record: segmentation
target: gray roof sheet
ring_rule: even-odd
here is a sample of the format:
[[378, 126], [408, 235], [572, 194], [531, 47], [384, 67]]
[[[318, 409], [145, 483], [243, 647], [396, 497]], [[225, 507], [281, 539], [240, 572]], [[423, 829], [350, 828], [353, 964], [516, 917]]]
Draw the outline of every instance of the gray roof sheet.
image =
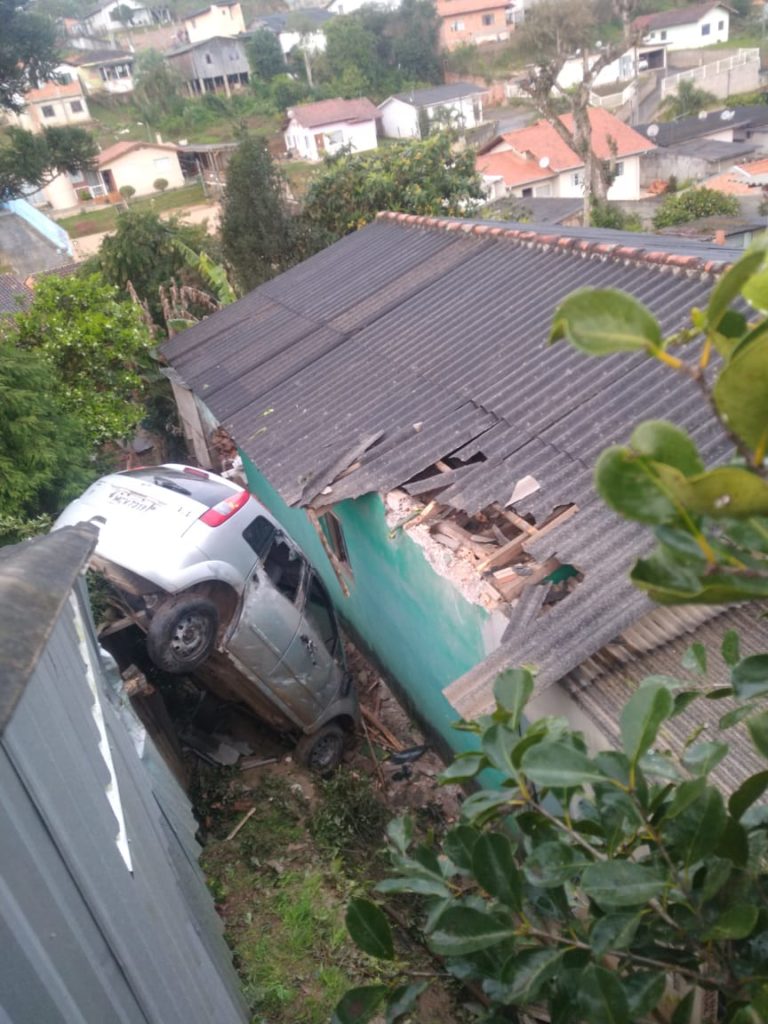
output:
[[0, 313], [16, 313], [28, 306], [32, 297], [32, 291], [20, 280], [12, 274], [0, 274]]
[[[637, 126], [636, 130], [652, 140], [657, 146], [668, 146], [692, 139], [704, 137], [716, 132], [736, 127], [758, 127], [768, 124], [768, 104], [754, 104], [720, 109], [666, 123], [659, 121]], [[658, 132], [652, 136], [647, 133], [651, 123], [656, 125]]]
[[706, 138], [701, 138], [670, 145], [665, 148], [665, 152], [683, 156], [697, 157], [710, 162], [735, 160], [753, 153], [758, 149], [757, 144], [749, 142], [729, 142]]
[[410, 104], [416, 107], [421, 107], [448, 101], [466, 96], [486, 93], [488, 90], [475, 84], [467, 82], [458, 82], [452, 84], [442, 85], [419, 90], [410, 90], [395, 94], [394, 98]]
[[[625, 441], [638, 419], [665, 416], [691, 431], [707, 460], [721, 458], [729, 445], [707, 415], [695, 386], [643, 357], [588, 358], [564, 344], [546, 347], [553, 309], [573, 289], [584, 286], [624, 288], [649, 305], [668, 332], [682, 325], [690, 307], [703, 304], [718, 270], [741, 252], [692, 240], [579, 228], [537, 229], [521, 225], [445, 221], [389, 214], [253, 291], [243, 299], [165, 343], [163, 352], [182, 378], [199, 395], [290, 505], [328, 503], [397, 487], [450, 454], [471, 462], [454, 476], [439, 501], [474, 513], [494, 501], [506, 503], [518, 479], [530, 474], [540, 482], [540, 490], [515, 508], [541, 516], [560, 504], [576, 502], [579, 512], [540, 543], [542, 557], [556, 556], [586, 573], [576, 598], [559, 603], [531, 630], [528, 616], [540, 613], [523, 599], [512, 612], [503, 648], [461, 682], [468, 706], [486, 698], [488, 680], [511, 659], [539, 665], [541, 683], [552, 683], [647, 610], [647, 599], [628, 585], [627, 569], [651, 542], [647, 530], [620, 520], [599, 501], [592, 485], [592, 467], [599, 452], [612, 441]], [[337, 480], [344, 458], [360, 467]]]
[[535, 197], [527, 198], [507, 197], [489, 204], [483, 212], [490, 220], [508, 213], [517, 218], [523, 216], [526, 220], [538, 225], [557, 224], [582, 212], [583, 208], [583, 199], [579, 197], [566, 198], [554, 197]]

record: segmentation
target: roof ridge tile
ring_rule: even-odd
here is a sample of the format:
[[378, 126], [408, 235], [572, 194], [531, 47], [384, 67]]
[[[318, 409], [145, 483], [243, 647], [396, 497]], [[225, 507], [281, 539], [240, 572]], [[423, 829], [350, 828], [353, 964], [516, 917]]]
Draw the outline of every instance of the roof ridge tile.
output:
[[490, 223], [480, 223], [452, 218], [387, 211], [380, 211], [376, 218], [427, 229], [466, 234], [497, 239], [504, 238], [526, 246], [545, 250], [556, 250], [576, 252], [588, 257], [625, 263], [632, 262], [675, 273], [683, 272], [693, 276], [717, 277], [727, 269], [727, 264], [697, 256], [666, 252], [623, 244], [619, 242], [594, 240], [530, 229], [506, 228]]

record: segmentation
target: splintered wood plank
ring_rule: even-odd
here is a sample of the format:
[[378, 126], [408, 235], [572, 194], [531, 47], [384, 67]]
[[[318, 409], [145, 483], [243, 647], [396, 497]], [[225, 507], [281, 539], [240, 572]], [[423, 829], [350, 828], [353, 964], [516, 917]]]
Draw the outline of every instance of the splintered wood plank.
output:
[[558, 568], [561, 563], [553, 556], [537, 567], [530, 575], [499, 583], [505, 598], [509, 601], [516, 599], [526, 587], [538, 584]]
[[532, 540], [537, 540], [572, 517], [578, 510], [577, 506], [572, 505], [546, 524], [532, 533], [522, 534], [497, 550], [491, 555], [483, 560], [477, 567], [479, 571], [505, 564], [522, 551], [526, 543]]

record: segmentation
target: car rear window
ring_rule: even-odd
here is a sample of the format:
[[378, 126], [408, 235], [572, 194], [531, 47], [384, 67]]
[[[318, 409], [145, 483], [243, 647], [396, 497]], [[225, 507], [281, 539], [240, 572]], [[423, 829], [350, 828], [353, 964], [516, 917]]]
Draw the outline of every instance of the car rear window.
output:
[[158, 466], [126, 471], [119, 475], [136, 479], [146, 480], [176, 493], [181, 493], [211, 509], [221, 501], [232, 496], [235, 490], [214, 479], [175, 469]]

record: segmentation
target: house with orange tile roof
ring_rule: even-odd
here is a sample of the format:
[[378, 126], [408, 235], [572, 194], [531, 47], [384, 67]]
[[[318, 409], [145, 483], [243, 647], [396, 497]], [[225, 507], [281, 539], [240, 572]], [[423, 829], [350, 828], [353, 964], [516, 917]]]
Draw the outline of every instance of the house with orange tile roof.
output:
[[368, 98], [348, 99], [335, 98], [296, 106], [287, 110], [288, 123], [284, 132], [284, 137], [287, 151], [298, 158], [314, 162], [319, 161], [326, 154], [332, 155], [347, 146], [354, 153], [378, 148], [376, 127], [379, 110]]
[[764, 194], [768, 195], [768, 157], [757, 160], [733, 165], [728, 171], [711, 177], [701, 183], [702, 187], [716, 190], [733, 196], [742, 197], [752, 196], [762, 198]]
[[24, 109], [17, 115], [10, 117], [19, 127], [36, 134], [41, 133], [45, 128], [72, 125], [80, 125], [91, 121], [91, 116], [81, 84], [76, 79], [66, 84], [60, 84], [56, 82], [47, 82], [37, 89], [32, 89], [24, 95]]
[[[480, 151], [476, 164], [491, 199], [497, 199], [509, 195], [520, 198], [551, 196], [561, 198], [582, 196], [584, 186], [584, 162], [561, 137], [550, 122], [542, 119], [530, 126], [500, 135]], [[608, 193], [608, 199], [636, 200], [640, 198], [640, 160], [643, 154], [655, 150], [654, 144], [604, 109], [590, 107], [589, 117], [593, 133], [593, 147], [600, 160], [615, 159], [616, 177]], [[571, 114], [562, 116], [563, 125], [573, 131], [573, 118]]]
[[439, 38], [440, 49], [452, 50], [463, 44], [478, 44], [506, 40], [513, 29], [512, 18], [513, 4], [508, 0], [436, 0], [436, 10], [440, 19]]

